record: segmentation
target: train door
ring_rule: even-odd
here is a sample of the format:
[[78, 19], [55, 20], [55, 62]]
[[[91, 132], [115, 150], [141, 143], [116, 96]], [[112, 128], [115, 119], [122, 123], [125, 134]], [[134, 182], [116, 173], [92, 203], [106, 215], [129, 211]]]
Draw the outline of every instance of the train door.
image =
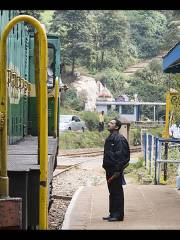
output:
[[[52, 35], [47, 35], [48, 45], [48, 70], [47, 74], [48, 102], [48, 135], [53, 137], [54, 133], [54, 108], [55, 86], [55, 79], [60, 78], [60, 42], [59, 37]], [[30, 42], [29, 47], [30, 45], [29, 60], [29, 77], [31, 84], [31, 95], [29, 98], [28, 121], [29, 119], [29, 131], [27, 132], [33, 136], [37, 136], [37, 119], [36, 98], [35, 86], [34, 57], [34, 32], [33, 32], [31, 33], [30, 34]], [[59, 124], [58, 121], [57, 119], [57, 124]]]
[[[60, 79], [60, 42], [59, 37], [51, 35], [49, 35], [47, 36], [48, 42], [48, 70], [47, 77], [48, 83], [47, 81], [48, 91], [48, 134], [49, 136], [53, 136], [54, 134], [54, 115], [55, 107], [54, 103], [55, 97], [55, 79]], [[59, 122], [57, 119], [57, 124], [58, 126]], [[59, 106], [58, 108], [58, 113], [59, 111]]]

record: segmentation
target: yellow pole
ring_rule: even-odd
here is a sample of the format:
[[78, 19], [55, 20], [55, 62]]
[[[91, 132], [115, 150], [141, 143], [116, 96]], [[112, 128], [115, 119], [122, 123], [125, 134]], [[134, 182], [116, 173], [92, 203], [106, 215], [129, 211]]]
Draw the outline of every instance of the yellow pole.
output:
[[6, 39], [2, 38], [2, 40], [0, 40], [0, 163], [1, 161], [0, 166], [1, 167], [0, 172], [0, 197], [8, 197], [9, 193], [9, 185], [7, 173], [7, 94], [6, 75]]
[[40, 102], [39, 97], [39, 36], [38, 32], [35, 33], [34, 44], [34, 56], [35, 72], [35, 80], [36, 96], [36, 104], [37, 120], [37, 130], [38, 134], [37, 132], [38, 138], [38, 165], [40, 162], [39, 156], [40, 150], [40, 144], [39, 140], [40, 140], [39, 136], [40, 132], [39, 134], [40, 124], [39, 117], [39, 113], [40, 105], [39, 107]]
[[39, 36], [39, 57], [40, 61], [39, 78], [40, 82], [39, 83], [39, 110], [40, 132], [39, 136], [40, 140], [40, 178], [40, 193], [39, 224], [39, 229], [48, 229], [48, 218], [47, 220], [48, 212], [47, 186], [48, 170], [48, 138], [47, 131], [48, 127], [47, 102], [48, 104], [47, 97], [47, 40], [46, 33], [42, 26], [40, 22], [33, 17], [25, 15], [21, 15], [13, 18], [5, 27], [2, 33], [0, 44], [0, 118], [1, 122], [0, 139], [1, 143], [0, 148], [1, 159], [0, 164], [1, 168], [0, 177], [0, 196], [8, 196], [8, 188], [7, 165], [7, 98], [6, 75], [6, 43], [8, 35], [13, 26], [21, 21], [25, 21], [33, 25], [38, 32]]
[[169, 138], [169, 120], [170, 106], [170, 92], [167, 92], [166, 95], [166, 107], [165, 122], [165, 128], [162, 134], [162, 137], [165, 138]]
[[59, 88], [59, 84], [58, 77], [56, 77], [55, 84], [55, 94], [54, 109], [54, 138], [58, 137], [57, 136], [57, 128], [58, 114], [58, 100]]

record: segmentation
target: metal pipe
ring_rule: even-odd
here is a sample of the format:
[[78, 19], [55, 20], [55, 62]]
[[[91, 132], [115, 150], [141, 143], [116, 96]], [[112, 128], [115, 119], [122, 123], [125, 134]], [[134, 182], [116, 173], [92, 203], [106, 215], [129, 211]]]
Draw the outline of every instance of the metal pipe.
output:
[[8, 35], [14, 25], [22, 21], [25, 21], [34, 26], [34, 28], [38, 31], [39, 35], [39, 51], [40, 49], [39, 59], [41, 60], [40, 64], [39, 75], [40, 82], [39, 83], [39, 89], [40, 95], [39, 99], [40, 103], [39, 115], [40, 119], [40, 157], [40, 193], [39, 224], [39, 229], [48, 229], [48, 218], [47, 220], [48, 213], [48, 205], [47, 188], [48, 166], [48, 135], [47, 133], [48, 129], [47, 98], [47, 38], [46, 33], [41, 24], [38, 20], [31, 16], [25, 15], [21, 15], [13, 18], [5, 27], [2, 33], [0, 44], [0, 106], [0, 110], [2, 122], [2, 128], [0, 131], [0, 141], [1, 143], [0, 148], [0, 152], [1, 158], [0, 165], [1, 169], [0, 174], [0, 196], [8, 196], [8, 188], [7, 165], [7, 95], [6, 72], [6, 43]]
[[37, 128], [38, 144], [38, 164], [40, 164], [40, 158], [39, 160], [40, 154], [40, 137], [39, 139], [40, 133], [39, 134], [40, 126], [39, 111], [40, 105], [39, 107], [40, 102], [39, 97], [39, 36], [38, 32], [35, 33], [34, 42], [34, 56], [35, 72], [35, 81], [36, 97], [36, 104], [37, 120]]

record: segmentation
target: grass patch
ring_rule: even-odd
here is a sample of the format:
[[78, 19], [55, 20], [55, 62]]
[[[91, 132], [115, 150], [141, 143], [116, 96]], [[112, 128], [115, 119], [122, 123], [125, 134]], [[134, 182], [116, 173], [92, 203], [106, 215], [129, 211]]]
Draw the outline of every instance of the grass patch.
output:
[[145, 167], [144, 163], [144, 159], [143, 157], [139, 157], [138, 161], [135, 163], [130, 163], [128, 167], [124, 170], [124, 173], [131, 178], [133, 178], [136, 183], [145, 184], [151, 184], [153, 182], [153, 178], [149, 175], [147, 169]]
[[82, 132], [68, 132], [70, 131], [66, 132], [60, 133], [60, 149], [69, 149], [88, 148], [95, 148], [104, 147], [104, 143], [106, 138], [109, 134], [109, 132], [107, 131], [100, 132], [96, 131], [87, 131], [80, 133]]

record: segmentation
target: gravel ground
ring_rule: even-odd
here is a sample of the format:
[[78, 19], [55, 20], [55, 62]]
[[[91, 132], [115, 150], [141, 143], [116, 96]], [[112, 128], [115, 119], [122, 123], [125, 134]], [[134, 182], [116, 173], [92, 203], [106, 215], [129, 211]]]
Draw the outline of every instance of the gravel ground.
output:
[[[69, 204], [70, 204], [70, 200], [77, 189], [81, 186], [85, 186], [96, 185], [101, 184], [105, 182], [105, 173], [103, 169], [102, 168], [102, 156], [97, 156], [99, 157], [89, 157], [87, 162], [83, 163], [68, 171], [54, 177], [53, 182], [53, 195], [60, 196], [60, 198], [59, 199], [55, 199], [52, 204], [49, 213], [49, 228], [50, 230], [61, 229], [64, 218], [65, 213]], [[69, 159], [73, 164], [74, 159]], [[61, 199], [64, 197], [68, 198], [70, 199]], [[85, 161], [87, 158], [84, 158]]]

